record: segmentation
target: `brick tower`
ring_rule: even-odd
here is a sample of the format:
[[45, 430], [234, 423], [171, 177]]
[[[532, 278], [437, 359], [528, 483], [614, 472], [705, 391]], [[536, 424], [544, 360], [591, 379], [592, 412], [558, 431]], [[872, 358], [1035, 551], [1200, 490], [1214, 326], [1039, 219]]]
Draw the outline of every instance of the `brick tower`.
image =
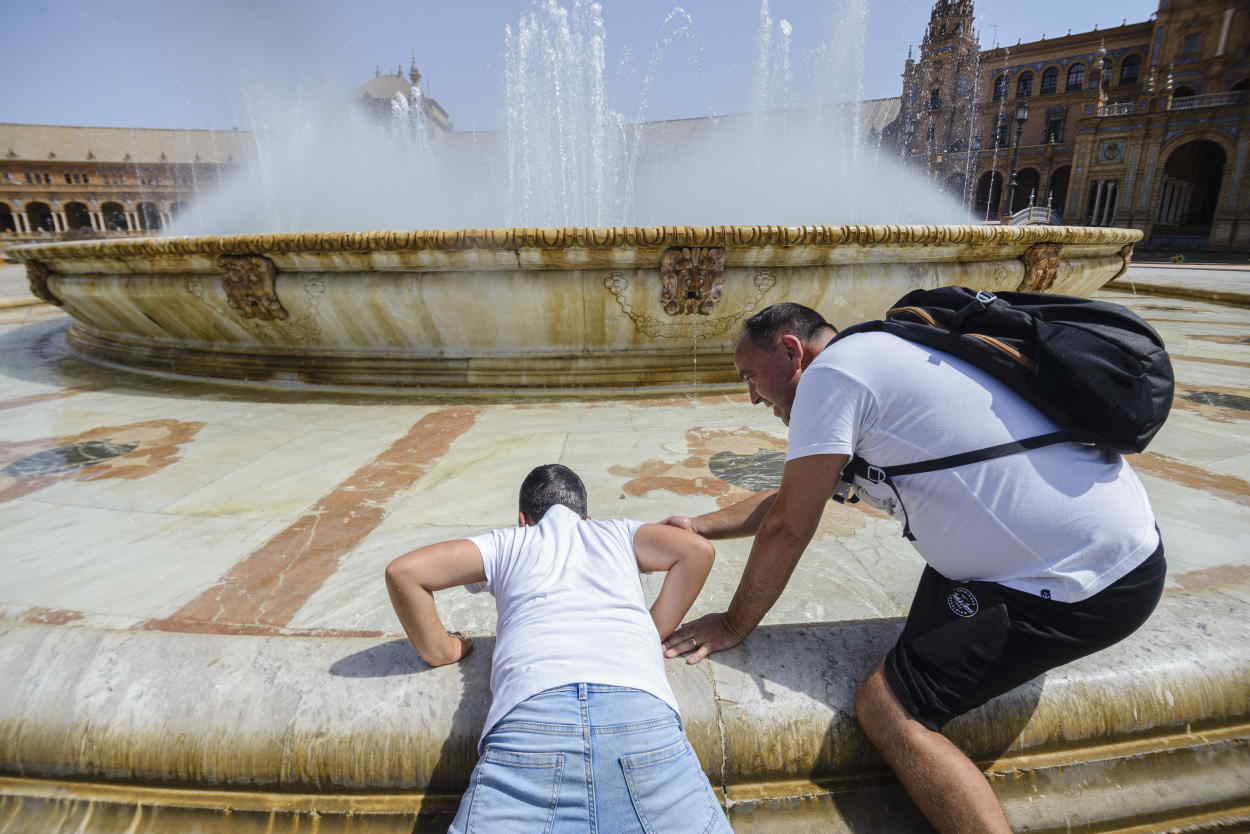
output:
[[929, 171], [933, 177], [949, 185], [952, 191], [963, 193], [963, 176], [975, 133], [970, 133], [968, 120], [972, 117], [980, 48], [974, 25], [974, 0], [938, 0], [934, 3], [917, 61], [910, 54], [904, 69], [901, 119], [903, 127], [903, 157]]

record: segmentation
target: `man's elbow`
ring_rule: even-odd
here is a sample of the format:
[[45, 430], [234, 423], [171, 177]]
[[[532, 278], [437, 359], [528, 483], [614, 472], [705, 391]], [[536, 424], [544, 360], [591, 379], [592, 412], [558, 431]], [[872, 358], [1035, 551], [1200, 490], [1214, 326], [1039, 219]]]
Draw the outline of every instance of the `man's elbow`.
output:
[[391, 561], [385, 569], [385, 579], [388, 586], [398, 589], [415, 584], [421, 584], [421, 579], [417, 561], [404, 555]]

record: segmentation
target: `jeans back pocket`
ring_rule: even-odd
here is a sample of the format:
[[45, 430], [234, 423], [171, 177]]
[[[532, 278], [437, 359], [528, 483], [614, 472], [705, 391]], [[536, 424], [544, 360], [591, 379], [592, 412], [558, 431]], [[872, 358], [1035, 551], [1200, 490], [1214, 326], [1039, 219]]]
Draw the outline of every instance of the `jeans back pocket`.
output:
[[630, 797], [642, 828], [648, 834], [700, 834], [714, 830], [729, 830], [727, 823], [721, 828], [715, 827], [718, 821], [725, 822], [724, 817], [698, 760], [686, 739], [682, 737], [675, 742], [658, 749], [624, 756], [620, 760]]
[[474, 772], [471, 802], [466, 823], [468, 834], [499, 834], [549, 832], [554, 821], [565, 758], [564, 753], [521, 752], [487, 746]]

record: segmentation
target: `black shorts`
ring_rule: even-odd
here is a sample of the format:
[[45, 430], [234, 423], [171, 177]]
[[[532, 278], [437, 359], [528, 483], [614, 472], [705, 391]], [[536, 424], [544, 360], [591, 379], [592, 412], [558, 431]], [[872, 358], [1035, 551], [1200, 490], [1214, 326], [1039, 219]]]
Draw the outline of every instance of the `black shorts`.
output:
[[1136, 630], [1152, 613], [1162, 593], [1166, 571], [1162, 541], [1157, 550], [1129, 574], [1088, 599], [1075, 603], [1057, 602], [990, 582], [949, 580], [927, 565], [919, 584], [901, 637], [885, 658], [884, 673], [893, 694], [912, 717], [936, 732], [948, 721], [1045, 672], [1116, 643]]

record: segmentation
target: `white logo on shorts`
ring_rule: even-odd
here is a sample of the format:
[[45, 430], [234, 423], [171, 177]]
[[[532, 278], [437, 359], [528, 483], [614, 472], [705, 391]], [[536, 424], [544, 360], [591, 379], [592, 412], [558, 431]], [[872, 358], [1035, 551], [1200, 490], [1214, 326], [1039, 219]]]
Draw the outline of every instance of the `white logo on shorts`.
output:
[[968, 588], [960, 586], [946, 596], [946, 600], [949, 608], [956, 616], [967, 618], [972, 617], [978, 613], [979, 605], [975, 596]]

